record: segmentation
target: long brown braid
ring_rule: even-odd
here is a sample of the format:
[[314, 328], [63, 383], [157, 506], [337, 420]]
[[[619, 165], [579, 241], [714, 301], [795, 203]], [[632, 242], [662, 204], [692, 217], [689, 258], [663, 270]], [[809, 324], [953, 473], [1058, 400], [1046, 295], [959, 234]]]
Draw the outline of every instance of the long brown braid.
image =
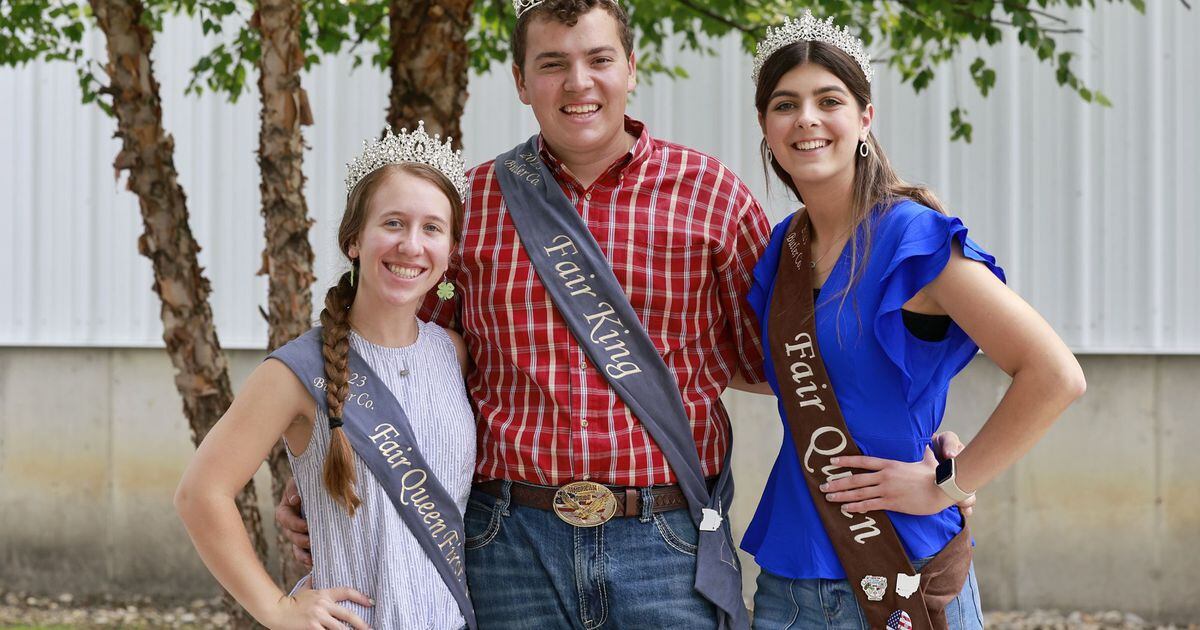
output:
[[356, 479], [353, 464], [351, 448], [340, 426], [344, 403], [349, 394], [348, 374], [349, 322], [349, 311], [356, 293], [356, 286], [351, 283], [351, 272], [345, 272], [338, 283], [327, 292], [324, 309], [320, 316], [322, 327], [323, 353], [326, 382], [326, 399], [330, 424], [330, 445], [323, 472], [325, 485], [335, 502], [343, 506], [352, 517], [361, 502], [353, 488]]
[[[351, 272], [345, 272], [326, 294], [325, 307], [320, 315], [328, 413], [330, 424], [330, 444], [323, 471], [325, 487], [333, 499], [352, 516], [361, 502], [354, 490], [356, 479], [351, 448], [341, 426], [344, 404], [349, 394], [349, 376], [348, 364], [350, 323], [349, 314], [357, 292], [357, 284], [351, 284]], [[403, 164], [382, 167], [365, 176], [349, 194], [338, 232], [338, 246], [349, 259], [349, 250], [358, 240], [367, 220], [367, 202], [387, 175], [402, 172], [419, 177], [437, 185], [450, 201], [452, 213], [451, 234], [457, 244], [461, 238], [463, 218], [463, 204], [457, 192], [447, 178], [434, 168], [421, 164]], [[358, 259], [350, 261], [355, 274], [358, 270]]]

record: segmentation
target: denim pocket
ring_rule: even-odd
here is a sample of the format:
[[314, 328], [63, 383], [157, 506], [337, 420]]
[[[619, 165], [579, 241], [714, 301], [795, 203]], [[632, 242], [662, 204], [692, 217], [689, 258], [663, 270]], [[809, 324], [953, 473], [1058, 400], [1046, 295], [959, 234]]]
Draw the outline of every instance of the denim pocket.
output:
[[499, 533], [502, 514], [500, 504], [494, 497], [478, 491], [472, 490], [464, 516], [465, 548], [469, 550], [479, 549], [490, 543]]
[[963, 608], [964, 628], [978, 629], [982, 630], [985, 626], [977, 581], [972, 562], [963, 593], [959, 596]]
[[688, 509], [678, 509], [671, 511], [653, 514], [653, 520], [664, 542], [673, 549], [688, 556], [695, 556], [697, 551], [698, 531], [691, 519]]

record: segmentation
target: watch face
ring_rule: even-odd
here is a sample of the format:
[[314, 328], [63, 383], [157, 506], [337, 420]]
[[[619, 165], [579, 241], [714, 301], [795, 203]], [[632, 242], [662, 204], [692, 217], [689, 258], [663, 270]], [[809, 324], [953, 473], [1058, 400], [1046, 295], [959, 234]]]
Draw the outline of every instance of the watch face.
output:
[[936, 483], [939, 485], [954, 477], [954, 459], [948, 459], [939, 463], [936, 469], [935, 477]]

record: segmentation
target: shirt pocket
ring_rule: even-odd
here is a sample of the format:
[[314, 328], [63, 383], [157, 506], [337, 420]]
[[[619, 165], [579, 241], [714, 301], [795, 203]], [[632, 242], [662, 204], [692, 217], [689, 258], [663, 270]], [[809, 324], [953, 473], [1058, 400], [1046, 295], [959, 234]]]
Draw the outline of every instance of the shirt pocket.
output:
[[717, 278], [711, 264], [711, 254], [708, 244], [685, 232], [636, 230], [624, 246], [619, 260], [613, 260], [613, 269], [633, 307], [659, 352], [665, 354], [690, 345], [710, 332], [721, 323], [716, 321], [721, 311], [717, 291]]

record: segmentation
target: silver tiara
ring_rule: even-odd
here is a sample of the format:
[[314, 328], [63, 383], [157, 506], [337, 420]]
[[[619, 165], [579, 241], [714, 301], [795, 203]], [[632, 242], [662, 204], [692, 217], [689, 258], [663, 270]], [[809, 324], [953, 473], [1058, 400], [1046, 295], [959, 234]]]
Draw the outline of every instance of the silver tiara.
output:
[[512, 0], [516, 15], [518, 19], [527, 11], [537, 6], [546, 0]]
[[363, 153], [347, 164], [346, 190], [348, 195], [365, 176], [385, 165], [409, 163], [425, 164], [436, 169], [444, 175], [458, 192], [462, 199], [466, 199], [468, 186], [465, 174], [465, 163], [460, 151], [452, 150], [450, 137], [443, 144], [436, 133], [432, 138], [424, 131], [424, 122], [420, 121], [417, 129], [411, 133], [405, 128], [396, 136], [389, 128], [382, 140], [363, 140]]
[[816, 18], [808, 9], [799, 19], [787, 18], [779, 27], [767, 27], [766, 37], [758, 44], [753, 68], [752, 79], [757, 84], [759, 74], [766, 60], [776, 52], [785, 47], [800, 41], [820, 41], [836, 46], [855, 60], [861, 68], [868, 83], [872, 81], [873, 73], [869, 57], [864, 49], [862, 40], [851, 33], [847, 28], [834, 25], [832, 16], [823, 21]]
[[[526, 12], [543, 3], [546, 0], [511, 0], [518, 19]], [[618, 4], [618, 0], [607, 0], [614, 4]]]

